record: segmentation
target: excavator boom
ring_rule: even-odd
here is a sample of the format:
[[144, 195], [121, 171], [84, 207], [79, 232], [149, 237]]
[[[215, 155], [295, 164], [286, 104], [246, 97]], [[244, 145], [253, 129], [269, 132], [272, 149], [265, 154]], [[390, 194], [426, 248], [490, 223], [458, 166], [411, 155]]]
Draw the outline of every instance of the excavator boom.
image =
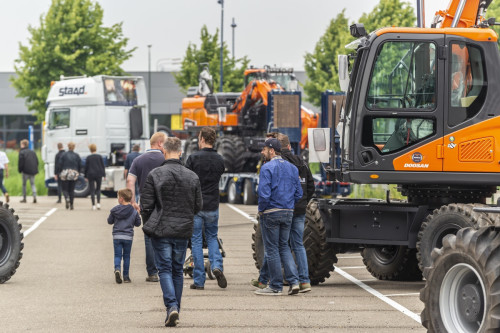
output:
[[493, 0], [451, 0], [447, 8], [448, 9], [437, 11], [434, 19], [433, 26], [435, 27], [440, 23], [440, 28], [466, 28], [475, 26], [485, 19], [483, 16], [486, 10]]

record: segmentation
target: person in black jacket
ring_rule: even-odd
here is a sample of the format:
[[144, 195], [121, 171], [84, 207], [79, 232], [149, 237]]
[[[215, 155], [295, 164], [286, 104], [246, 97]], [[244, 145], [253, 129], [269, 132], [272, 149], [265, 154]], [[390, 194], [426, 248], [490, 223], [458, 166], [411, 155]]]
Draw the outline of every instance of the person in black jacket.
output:
[[55, 203], [61, 203], [62, 189], [62, 182], [59, 176], [62, 170], [61, 171], [60, 159], [63, 154], [64, 154], [65, 150], [64, 151], [62, 142], [57, 144], [58, 149], [58, 153], [56, 154], [55, 159], [54, 177], [58, 184], [57, 189], [58, 201]]
[[[102, 156], [96, 153], [97, 149], [95, 144], [90, 144], [89, 148], [91, 155], [87, 156], [86, 160], [84, 173], [89, 185], [92, 205], [92, 210], [101, 209], [100, 204], [101, 186], [102, 178], [105, 177], [105, 169], [103, 160]], [[95, 202], [95, 197], [97, 197], [97, 208]]]
[[200, 150], [190, 155], [187, 160], [185, 166], [196, 173], [200, 180], [203, 199], [203, 208], [194, 218], [194, 229], [191, 241], [194, 266], [193, 273], [193, 284], [189, 287], [192, 289], [203, 290], [206, 276], [204, 264], [203, 245], [203, 233], [204, 231], [208, 250], [210, 266], [217, 279], [219, 287], [223, 288], [227, 288], [227, 282], [223, 272], [223, 259], [219, 248], [218, 237], [219, 197], [219, 181], [225, 169], [223, 158], [213, 148], [216, 138], [216, 131], [208, 126], [201, 129], [198, 138], [198, 143]]
[[203, 205], [199, 177], [192, 171], [183, 166], [180, 160], [181, 150], [181, 141], [174, 137], [168, 137], [164, 143], [165, 160], [161, 166], [152, 170], [147, 177], [141, 193], [141, 214], [143, 221], [143, 232], [151, 237], [162, 290], [164, 303], [167, 309], [167, 316], [165, 320], [165, 326], [176, 326], [178, 321], [183, 287], [183, 268], [188, 242], [193, 233], [194, 217], [201, 209]]
[[32, 190], [33, 199], [33, 203], [37, 203], [36, 196], [35, 176], [38, 172], [38, 159], [35, 152], [28, 148], [29, 141], [25, 139], [20, 142], [21, 148], [19, 152], [18, 168], [18, 172], [22, 174], [22, 182], [23, 198], [20, 203], [26, 203], [26, 184], [29, 179]]
[[63, 192], [65, 199], [66, 205], [66, 209], [74, 209], [73, 205], [74, 201], [74, 193], [76, 182], [79, 176], [79, 173], [81, 169], [81, 160], [80, 155], [74, 152], [75, 145], [72, 141], [67, 145], [69, 150], [61, 156], [61, 172], [60, 176], [62, 181], [62, 186]]

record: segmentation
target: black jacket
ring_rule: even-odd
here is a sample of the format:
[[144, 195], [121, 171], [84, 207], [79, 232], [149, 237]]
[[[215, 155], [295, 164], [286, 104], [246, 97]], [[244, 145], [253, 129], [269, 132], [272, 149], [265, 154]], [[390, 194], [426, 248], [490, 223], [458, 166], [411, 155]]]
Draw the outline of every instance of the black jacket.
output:
[[76, 170], [81, 173], [81, 159], [79, 155], [73, 151], [69, 150], [62, 155], [60, 160], [61, 170], [69, 169]]
[[179, 159], [168, 159], [159, 167], [154, 169], [149, 173], [141, 193], [141, 213], [143, 220], [143, 230], [148, 236], [156, 238], [162, 238], [167, 237], [172, 238], [187, 239], [191, 238], [194, 224], [194, 215], [198, 213], [202, 207], [202, 197], [200, 183], [197, 175], [192, 171], [183, 166]]
[[59, 175], [61, 172], [62, 171], [61, 166], [60, 160], [61, 156], [66, 152], [63, 150], [59, 150], [55, 157], [55, 166], [54, 173], [55, 175]]
[[98, 178], [105, 177], [105, 169], [102, 156], [98, 154], [92, 154], [86, 157], [85, 168], [84, 173], [86, 178], [91, 178], [93, 179]]
[[18, 167], [18, 171], [19, 173], [23, 173], [29, 175], [34, 175], [38, 174], [38, 160], [35, 152], [25, 147], [20, 150], [19, 154]]
[[219, 206], [219, 181], [225, 169], [223, 158], [213, 148], [204, 148], [200, 151], [198, 151], [189, 156], [186, 162], [185, 166], [196, 173], [200, 180], [203, 199], [203, 211], [215, 211]]
[[315, 192], [314, 180], [312, 176], [311, 172], [308, 166], [304, 160], [299, 156], [293, 154], [290, 150], [286, 149], [282, 149], [281, 154], [282, 158], [296, 166], [299, 172], [300, 181], [302, 188], [303, 192], [303, 196], [295, 205], [294, 211], [294, 215], [301, 215], [306, 213], [306, 208], [310, 200], [313, 196]]

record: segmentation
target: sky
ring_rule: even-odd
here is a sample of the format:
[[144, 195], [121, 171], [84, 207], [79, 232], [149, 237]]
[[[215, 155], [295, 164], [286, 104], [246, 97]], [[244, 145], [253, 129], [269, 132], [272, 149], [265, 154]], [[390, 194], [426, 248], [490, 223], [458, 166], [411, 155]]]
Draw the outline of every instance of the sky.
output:
[[[326, 30], [332, 18], [334, 18], [345, 8], [347, 16], [352, 24], [364, 13], [370, 12], [378, 4], [379, 0], [357, 0], [351, 1], [329, 0], [224, 0], [224, 40], [231, 51], [233, 47], [231, 23], [234, 17], [237, 26], [234, 30], [235, 40], [234, 46], [236, 58], [247, 55], [253, 66], [274, 65], [303, 70], [304, 54], [313, 51], [316, 43]], [[123, 21], [123, 33], [129, 40], [128, 48], [137, 47], [132, 57], [123, 64], [122, 68], [127, 71], [147, 71], [150, 65], [152, 71], [178, 69], [178, 59], [183, 57], [189, 43], [199, 44], [201, 27], [206, 25], [210, 33], [214, 34], [221, 25], [221, 5], [215, 0], [98, 0], [104, 11], [104, 25], [109, 26]], [[0, 25], [2, 50], [0, 54], [0, 72], [14, 72], [14, 61], [19, 55], [19, 43], [28, 46], [28, 26], [40, 27], [40, 16], [45, 15], [50, 7], [52, 0], [19, 0], [11, 1], [3, 0], [0, 9]], [[426, 0], [425, 5], [426, 26], [429, 26], [436, 11], [447, 7], [449, 0]], [[410, 1], [415, 8], [416, 0]]]

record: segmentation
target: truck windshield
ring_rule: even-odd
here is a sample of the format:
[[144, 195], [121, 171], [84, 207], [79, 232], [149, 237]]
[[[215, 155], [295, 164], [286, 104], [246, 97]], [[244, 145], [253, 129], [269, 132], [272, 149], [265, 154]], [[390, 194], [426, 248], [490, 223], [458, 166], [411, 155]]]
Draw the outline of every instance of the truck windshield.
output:
[[68, 128], [70, 124], [70, 110], [68, 109], [51, 109], [49, 112], [49, 118], [48, 129], [52, 130], [57, 129], [61, 129]]
[[104, 82], [104, 87], [105, 105], [132, 106], [138, 105], [137, 100], [136, 82], [130, 79], [108, 78], [103, 78]]

